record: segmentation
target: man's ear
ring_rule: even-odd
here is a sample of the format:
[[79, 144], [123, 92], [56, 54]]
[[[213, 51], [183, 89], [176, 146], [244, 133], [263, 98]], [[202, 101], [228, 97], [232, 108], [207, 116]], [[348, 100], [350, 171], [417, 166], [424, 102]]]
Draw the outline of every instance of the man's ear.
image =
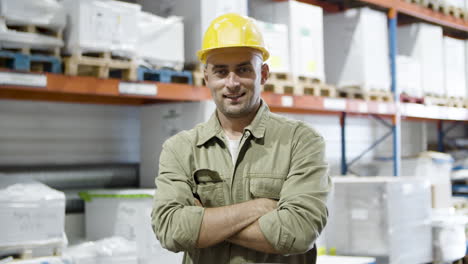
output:
[[207, 72], [208, 70], [208, 65], [204, 65], [203, 70], [205, 85], [208, 83], [208, 76]]
[[264, 85], [268, 79], [269, 77], [269, 68], [268, 64], [264, 63], [263, 65], [262, 63], [261, 74], [261, 85]]

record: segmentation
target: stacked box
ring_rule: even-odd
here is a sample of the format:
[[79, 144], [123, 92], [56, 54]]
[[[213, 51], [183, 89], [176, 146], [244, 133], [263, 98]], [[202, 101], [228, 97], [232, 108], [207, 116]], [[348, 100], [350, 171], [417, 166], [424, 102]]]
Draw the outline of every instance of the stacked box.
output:
[[[430, 152], [424, 152], [415, 157], [406, 157], [402, 159], [401, 170], [401, 175], [404, 176], [415, 177], [413, 176], [423, 177], [430, 181], [432, 188], [432, 202], [433, 208], [446, 208], [451, 207], [451, 173], [454, 160], [449, 154], [433, 152], [429, 151]], [[378, 162], [379, 168], [379, 175], [386, 176], [392, 175], [393, 162], [389, 160], [381, 160]]]
[[313, 78], [325, 82], [323, 31], [323, 12], [322, 8], [308, 4], [292, 1], [276, 2], [268, 0], [256, 0], [249, 2], [249, 15], [255, 18], [269, 23], [284, 24], [288, 27], [289, 31], [290, 64], [293, 75]]
[[138, 27], [139, 25], [139, 32], [137, 56], [147, 62], [152, 66], [165, 67], [173, 68], [178, 70], [182, 70], [184, 63], [184, 28], [182, 18], [176, 17], [163, 18], [146, 12], [141, 12], [139, 15]]
[[411, 57], [419, 61], [421, 66], [421, 81], [424, 94], [441, 96], [445, 96], [444, 83], [443, 34], [442, 27], [423, 23], [416, 23], [414, 24], [398, 27], [398, 52], [399, 54]]
[[[61, 32], [66, 24], [66, 18], [64, 8], [61, 2], [54, 0], [2, 0], [0, 3], [0, 48], [13, 48], [17, 49], [24, 48], [31, 48], [41, 50], [46, 50], [55, 48], [59, 48], [63, 46], [63, 41], [61, 37]], [[55, 37], [42, 34], [39, 32], [22, 32], [8, 29], [6, 25], [13, 26], [34, 26], [52, 30], [57, 33]]]
[[181, 262], [182, 258], [182, 254], [173, 253], [163, 249], [152, 230], [151, 221], [151, 214], [155, 189], [131, 189], [127, 190], [97, 190], [80, 193], [80, 195], [85, 201], [85, 225], [86, 239], [91, 240], [102, 239], [107, 237], [118, 236], [136, 242], [138, 260], [140, 264], [152, 263], [155, 260], [165, 260], [160, 263], [172, 263]]
[[3, 179], [0, 183], [0, 218], [2, 223], [0, 226], [0, 256], [22, 252], [23, 248], [30, 249], [49, 245], [55, 248], [61, 248], [65, 243], [63, 236], [64, 230], [65, 204], [65, 195], [61, 192], [57, 191], [37, 182], [26, 182], [18, 183]]
[[116, 55], [126, 57], [134, 57], [136, 52], [139, 34], [138, 27], [138, 19], [141, 9], [140, 5], [133, 4], [117, 1], [95, 0], [64, 0], [64, 5], [66, 8], [69, 21], [66, 31], [66, 40], [65, 51], [70, 54], [88, 52], [111, 52]]
[[338, 255], [370, 256], [378, 259], [377, 263], [404, 264], [427, 263], [432, 261], [432, 241], [430, 216], [431, 210], [430, 183], [422, 179], [411, 178], [377, 177], [333, 177], [335, 190], [331, 212], [331, 219], [329, 228], [330, 246], [335, 248]]
[[463, 258], [466, 252], [466, 244], [465, 227], [468, 222], [466, 216], [454, 214], [453, 210], [434, 210], [432, 218], [433, 245], [434, 257], [434, 263], [451, 263]]
[[405, 93], [409, 96], [419, 98], [423, 97], [423, 93], [421, 83], [421, 66], [419, 62], [415, 59], [407, 56], [398, 55], [396, 60], [397, 66], [397, 76], [398, 84], [401, 93]]
[[337, 256], [321, 255], [323, 256], [318, 256], [317, 260], [317, 264], [375, 264], [376, 262], [375, 258], [363, 257], [355, 257]]
[[324, 19], [325, 25], [325, 44], [326, 74], [329, 82], [342, 88], [347, 87], [358, 87], [364, 91], [374, 90], [385, 91], [390, 91], [391, 82], [390, 73], [389, 48], [388, 38], [387, 17], [385, 13], [367, 8], [361, 8], [359, 9], [351, 9], [342, 13], [326, 15]]
[[154, 11], [151, 9], [156, 9], [161, 10], [157, 14], [165, 17], [168, 16], [180, 16], [184, 18], [185, 30], [184, 42], [185, 44], [185, 61], [188, 63], [198, 64], [196, 52], [201, 49], [203, 35], [213, 19], [226, 13], [237, 13], [243, 15], [247, 15], [247, 0], [192, 0], [188, 1], [184, 0], [162, 1], [155, 7], [150, 7], [153, 0], [145, 0], [140, 2], [144, 6], [148, 6], [147, 11]]
[[466, 82], [466, 71], [465, 40], [460, 40], [445, 36], [444, 39], [444, 61], [445, 85], [446, 93], [448, 97], [460, 98], [465, 98], [466, 96], [467, 83]]
[[262, 33], [266, 47], [270, 54], [270, 58], [266, 62], [269, 66], [270, 72], [290, 72], [289, 48], [288, 33], [288, 27], [284, 24], [274, 24], [260, 21], [256, 21], [256, 23], [259, 27]]
[[138, 262], [136, 245], [134, 241], [130, 241], [121, 237], [110, 237], [104, 239], [92, 242], [86, 242], [66, 249], [64, 259], [66, 260], [65, 264], [73, 263], [74, 264], [137, 264]]

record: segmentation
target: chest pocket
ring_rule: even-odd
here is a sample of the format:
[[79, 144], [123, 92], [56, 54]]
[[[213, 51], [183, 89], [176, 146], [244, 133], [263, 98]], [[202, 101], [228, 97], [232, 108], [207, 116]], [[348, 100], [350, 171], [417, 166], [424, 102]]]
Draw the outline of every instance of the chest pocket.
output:
[[218, 172], [212, 170], [206, 169], [200, 169], [193, 172], [193, 177], [197, 186], [196, 192], [199, 197], [201, 202], [203, 206], [208, 208], [213, 207], [217, 207], [226, 205], [227, 184], [226, 183]]
[[250, 173], [249, 176], [249, 187], [250, 195], [254, 198], [268, 198], [278, 200], [280, 199], [280, 195], [282, 188], [286, 175], [278, 174], [256, 173]]

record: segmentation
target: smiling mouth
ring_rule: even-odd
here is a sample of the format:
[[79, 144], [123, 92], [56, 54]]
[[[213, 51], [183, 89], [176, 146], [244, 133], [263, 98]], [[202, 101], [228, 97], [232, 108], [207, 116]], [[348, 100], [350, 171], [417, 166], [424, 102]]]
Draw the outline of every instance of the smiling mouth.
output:
[[223, 98], [227, 98], [232, 100], [236, 100], [240, 98], [246, 94], [244, 93], [236, 95], [223, 95]]

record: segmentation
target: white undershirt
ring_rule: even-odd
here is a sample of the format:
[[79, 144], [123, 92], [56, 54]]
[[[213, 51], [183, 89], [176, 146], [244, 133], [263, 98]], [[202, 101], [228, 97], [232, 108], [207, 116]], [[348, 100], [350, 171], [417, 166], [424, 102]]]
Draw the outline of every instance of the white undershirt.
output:
[[238, 153], [239, 151], [240, 139], [233, 139], [235, 140], [228, 139], [228, 147], [230, 151], [232, 159], [233, 166], [235, 163], [237, 159]]

